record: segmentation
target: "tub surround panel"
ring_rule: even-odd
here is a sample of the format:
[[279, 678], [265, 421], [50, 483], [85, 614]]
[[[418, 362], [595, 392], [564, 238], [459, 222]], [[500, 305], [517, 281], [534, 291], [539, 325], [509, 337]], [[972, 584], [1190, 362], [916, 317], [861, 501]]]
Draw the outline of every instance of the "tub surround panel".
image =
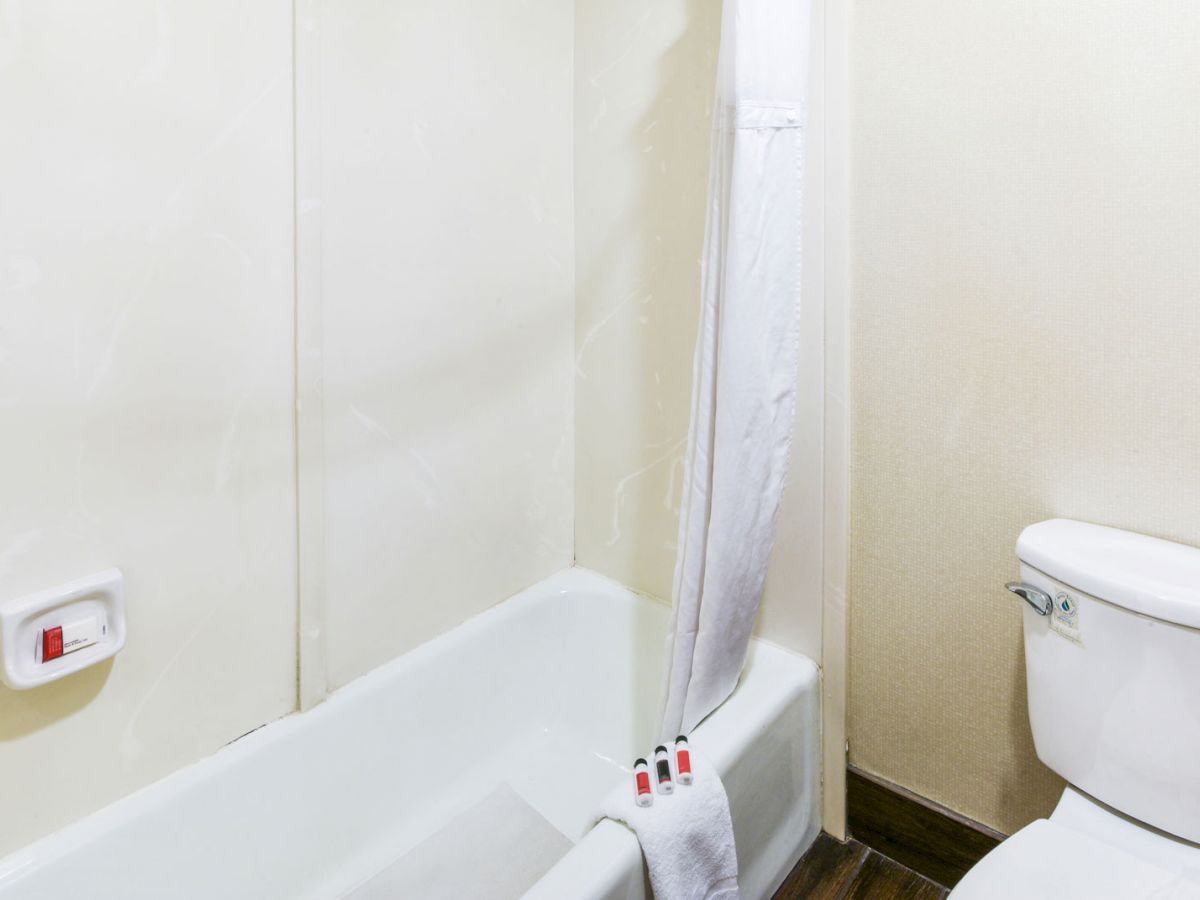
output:
[[693, 352], [699, 312], [699, 257], [703, 241], [707, 189], [710, 123], [720, 26], [720, 2], [677, 0], [649, 5], [637, 0], [580, 0], [576, 3], [575, 62], [576, 303], [577, 505], [576, 543], [579, 561], [654, 596], [669, 598], [676, 550], [683, 459], [689, 423]]
[[18, 693], [0, 687], [0, 855], [175, 770], [293, 709], [295, 696], [295, 553], [292, 390], [291, 4], [130, 0], [119, 4], [44, 2], [6, 5], [0, 13], [0, 170], [4, 170], [0, 255], [0, 603], [116, 565], [125, 575], [128, 642], [118, 657], [53, 685]]
[[1197, 349], [1200, 345], [1200, 95], [1200, 16], [1188, 0], [1136, 4], [1023, 0], [1006, 4], [918, 2], [902, 4], [856, 2], [852, 89], [853, 427], [850, 756], [854, 765], [1008, 834], [1052, 808], [1063, 784], [1037, 761], [1029, 732], [1021, 642], [1021, 603], [1002, 589], [1017, 573], [1014, 543], [1023, 526], [1059, 515], [1200, 545], [1200, 419], [1196, 414]]
[[[582, 0], [576, 3], [574, 156], [576, 277], [575, 380], [576, 404], [576, 553], [579, 561], [655, 597], [670, 598], [675, 559], [683, 459], [690, 414], [693, 351], [700, 307], [699, 257], [704, 237], [711, 117], [721, 6], [719, 0], [669, 0], [648, 5], [638, 0]], [[780, 516], [777, 544], [759, 628], [762, 636], [815, 658], [820, 658], [823, 339], [821, 208], [823, 78], [813, 77], [808, 146], [805, 273], [802, 367], [792, 468]], [[823, 65], [821, 2], [814, 12], [814, 73]]]
[[450, 628], [572, 561], [574, 435], [572, 418], [573, 278], [571, 150], [572, 8], [559, 2], [390, 3], [379, 0], [324, 4], [320, 17], [320, 96], [300, 101], [320, 104], [321, 303], [323, 315], [325, 631], [331, 689]]

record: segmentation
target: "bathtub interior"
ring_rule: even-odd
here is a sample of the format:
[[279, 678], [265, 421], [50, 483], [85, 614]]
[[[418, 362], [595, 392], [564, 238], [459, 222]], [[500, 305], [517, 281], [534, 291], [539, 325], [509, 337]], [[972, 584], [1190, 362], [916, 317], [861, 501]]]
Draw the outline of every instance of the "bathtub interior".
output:
[[[262, 728], [211, 757], [0, 862], [0, 900], [81, 895], [96, 898], [324, 898], [370, 895], [371, 880], [451, 836], [467, 840], [455, 825], [478, 818], [480, 804], [505, 789], [529, 808], [517, 810], [510, 827], [549, 851], [529, 861], [528, 880], [572, 857], [568, 849], [589, 834], [599, 800], [650, 746], [668, 609], [590, 573], [569, 569], [342, 689], [321, 707]], [[756, 694], [777, 695], [792, 659], [775, 648], [757, 646], [735, 698], [697, 731], [697, 748], [730, 757], [722, 763], [740, 842], [755, 845], [796, 839], [775, 830], [794, 817], [780, 803], [801, 810], [802, 830], [812, 830], [816, 817], [815, 751], [797, 752], [795, 735], [813, 731], [816, 719], [768, 729]], [[779, 700], [772, 717], [807, 716]], [[747, 727], [762, 732], [758, 741], [732, 734]], [[730, 764], [737, 754], [758, 759], [752, 766]], [[472, 859], [472, 846], [461, 847], [463, 861]]]
[[479, 885], [487, 884], [487, 893], [496, 897], [518, 897], [568, 853], [574, 845], [509, 785], [503, 783], [445, 826], [408, 850], [347, 895], [347, 900], [390, 900], [407, 897], [419, 897], [423, 900], [458, 900], [481, 895]]

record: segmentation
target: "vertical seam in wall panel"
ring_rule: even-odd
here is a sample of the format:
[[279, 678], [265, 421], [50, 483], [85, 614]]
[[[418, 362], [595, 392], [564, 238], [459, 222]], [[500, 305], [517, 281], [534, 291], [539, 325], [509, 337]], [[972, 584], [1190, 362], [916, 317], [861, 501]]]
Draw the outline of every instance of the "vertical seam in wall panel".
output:
[[327, 681], [324, 628], [324, 527], [323, 518], [324, 462], [323, 418], [320, 178], [320, 0], [293, 0], [293, 128], [295, 319], [295, 412], [297, 591], [297, 707], [302, 711], [319, 703], [327, 694]]
[[295, 709], [301, 708], [301, 667], [302, 569], [301, 556], [303, 549], [301, 533], [300, 505], [299, 396], [299, 326], [300, 278], [298, 211], [298, 132], [297, 115], [298, 101], [297, 78], [298, 46], [298, 0], [293, 0], [291, 7], [291, 50], [292, 150], [293, 303], [292, 334], [293, 344], [293, 458], [296, 572], [295, 625], [294, 642], [295, 662]]
[[576, 486], [578, 467], [577, 457], [579, 444], [578, 423], [577, 331], [578, 319], [578, 252], [577, 239], [578, 233], [576, 187], [576, 121], [578, 100], [576, 87], [578, 83], [577, 23], [577, 8], [574, 2], [571, 7], [571, 49], [570, 72], [571, 95], [570, 130], [570, 158], [571, 212], [569, 220], [571, 231], [571, 272], [570, 285], [571, 291], [570, 306], [571, 310], [570, 397], [569, 433], [571, 442], [570, 516], [571, 534], [571, 567], [578, 565], [578, 493]]

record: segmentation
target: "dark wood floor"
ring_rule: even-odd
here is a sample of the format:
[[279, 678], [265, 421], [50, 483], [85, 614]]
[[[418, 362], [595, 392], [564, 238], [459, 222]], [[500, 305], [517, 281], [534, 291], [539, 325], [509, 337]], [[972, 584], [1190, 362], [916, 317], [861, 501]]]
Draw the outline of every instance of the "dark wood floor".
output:
[[865, 897], [874, 900], [941, 900], [949, 894], [947, 889], [854, 840], [842, 843], [823, 832], [774, 895], [774, 900], [860, 900]]

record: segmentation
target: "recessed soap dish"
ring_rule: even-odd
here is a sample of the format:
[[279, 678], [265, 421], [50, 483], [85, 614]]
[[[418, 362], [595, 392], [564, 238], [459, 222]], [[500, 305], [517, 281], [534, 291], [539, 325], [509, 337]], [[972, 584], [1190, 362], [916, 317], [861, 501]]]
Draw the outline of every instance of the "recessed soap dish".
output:
[[11, 689], [26, 689], [53, 682], [111, 657], [123, 647], [125, 640], [122, 572], [114, 568], [0, 605], [0, 678]]

